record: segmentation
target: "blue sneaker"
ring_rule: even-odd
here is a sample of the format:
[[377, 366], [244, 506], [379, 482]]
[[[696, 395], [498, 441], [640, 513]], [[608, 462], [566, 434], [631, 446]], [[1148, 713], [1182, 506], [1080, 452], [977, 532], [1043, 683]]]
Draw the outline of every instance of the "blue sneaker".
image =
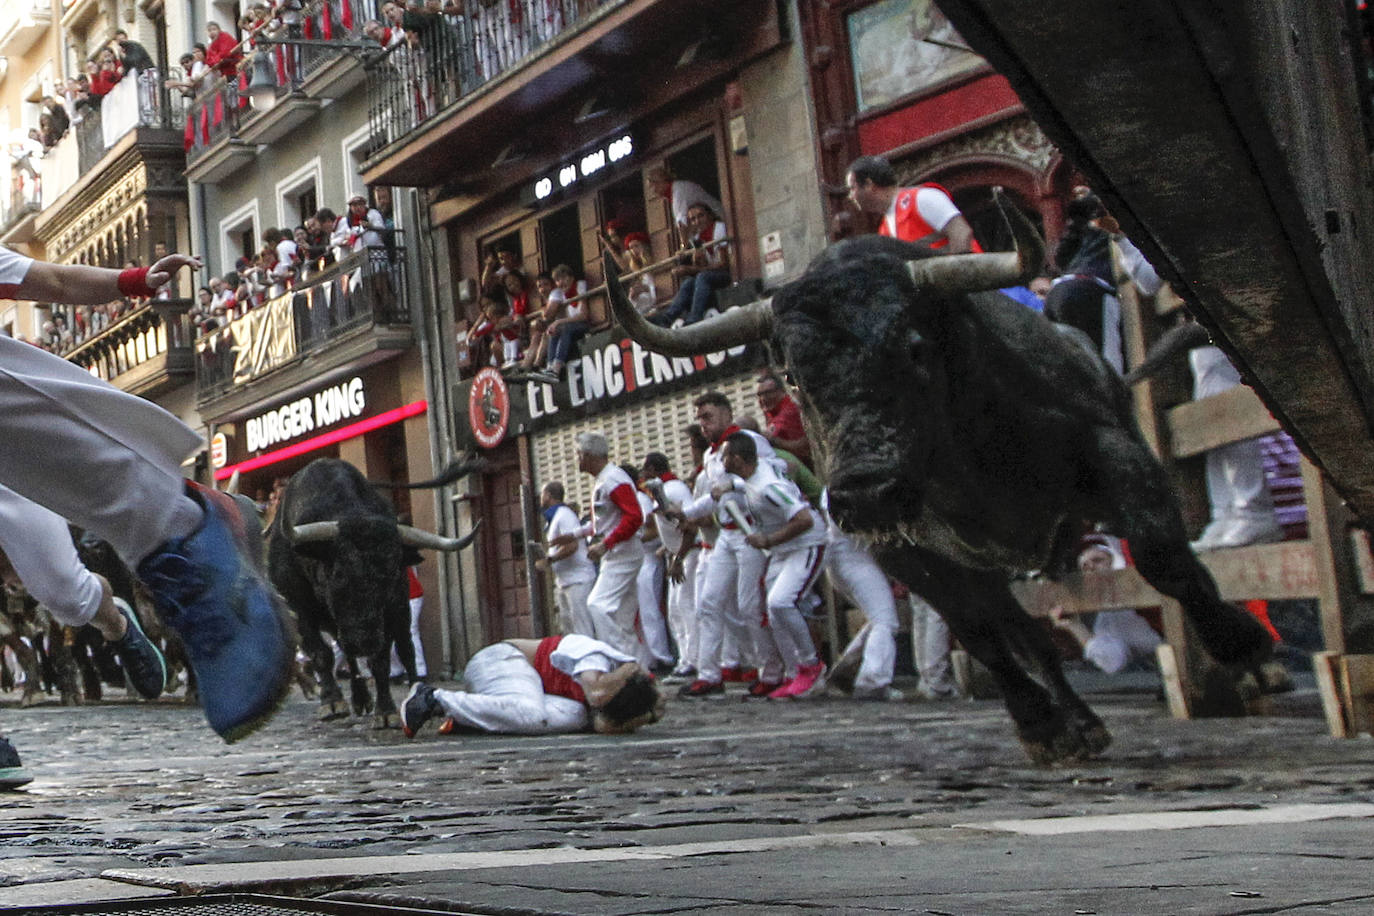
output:
[[206, 510], [201, 528], [182, 539], [166, 542], [139, 564], [138, 574], [150, 590], [162, 620], [180, 634], [197, 681], [204, 713], [212, 729], [229, 743], [242, 738], [264, 725], [287, 695], [295, 649], [294, 632], [287, 611], [275, 599], [260, 570], [253, 564], [253, 538], [260, 538], [256, 519], [244, 515], [229, 496], [188, 482], [187, 493]]
[[22, 766], [18, 753], [7, 739], [0, 737], [0, 790], [12, 790], [32, 782], [34, 777]]
[[156, 699], [166, 686], [167, 675], [165, 658], [159, 649], [146, 636], [136, 615], [123, 599], [114, 597], [114, 604], [128, 623], [125, 635], [113, 644], [130, 684], [139, 695], [148, 700]]

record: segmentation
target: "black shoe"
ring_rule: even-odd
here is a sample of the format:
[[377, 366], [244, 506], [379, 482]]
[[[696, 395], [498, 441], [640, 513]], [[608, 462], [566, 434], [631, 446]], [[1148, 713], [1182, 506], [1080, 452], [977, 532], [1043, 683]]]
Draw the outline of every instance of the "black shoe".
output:
[[692, 683], [684, 686], [677, 692], [679, 696], [685, 698], [698, 698], [713, 695], [723, 695], [725, 691], [723, 683], [719, 681], [713, 682], [702, 679], [698, 679]]
[[116, 597], [114, 603], [128, 623], [125, 634], [114, 645], [130, 685], [142, 697], [149, 700], [157, 698], [165, 688], [167, 677], [166, 662], [161, 652], [146, 636], [136, 615], [125, 601]]
[[22, 766], [19, 755], [13, 746], [7, 739], [0, 737], [0, 790], [12, 790], [32, 782], [34, 777]]
[[401, 706], [400, 713], [404, 735], [408, 738], [413, 738], [418, 731], [429, 719], [442, 713], [442, 708], [434, 694], [434, 688], [422, 681], [416, 681]]

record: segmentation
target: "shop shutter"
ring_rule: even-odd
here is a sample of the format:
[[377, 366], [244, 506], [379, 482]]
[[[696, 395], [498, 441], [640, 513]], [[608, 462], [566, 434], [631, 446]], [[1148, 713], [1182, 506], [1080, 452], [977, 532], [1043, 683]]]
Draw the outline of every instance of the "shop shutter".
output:
[[619, 464], [629, 463], [639, 467], [646, 452], [659, 451], [667, 455], [674, 473], [684, 476], [692, 470], [690, 452], [682, 429], [694, 422], [693, 400], [709, 390], [719, 390], [729, 398], [737, 416], [752, 415], [762, 420], [755, 396], [756, 376], [752, 371], [709, 384], [694, 387], [615, 411], [574, 422], [534, 437], [533, 446], [536, 491], [549, 481], [558, 480], [564, 484], [567, 502], [576, 505], [582, 514], [589, 512], [593, 478], [577, 471], [575, 437], [584, 432], [602, 432], [610, 441], [610, 459]]

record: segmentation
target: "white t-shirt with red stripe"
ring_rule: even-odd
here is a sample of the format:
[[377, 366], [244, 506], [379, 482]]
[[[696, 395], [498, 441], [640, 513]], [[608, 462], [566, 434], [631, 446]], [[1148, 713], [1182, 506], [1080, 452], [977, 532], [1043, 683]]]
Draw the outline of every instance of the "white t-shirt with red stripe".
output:
[[0, 245], [0, 298], [10, 299], [15, 298], [26, 277], [34, 259], [18, 253], [7, 247]]

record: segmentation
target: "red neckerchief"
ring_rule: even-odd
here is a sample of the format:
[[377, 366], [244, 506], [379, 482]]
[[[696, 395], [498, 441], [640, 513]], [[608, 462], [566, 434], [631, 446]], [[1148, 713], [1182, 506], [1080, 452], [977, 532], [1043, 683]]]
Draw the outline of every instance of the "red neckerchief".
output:
[[670, 471], [661, 474], [659, 479], [666, 483], [671, 480], [677, 480], [678, 478]]
[[362, 216], [355, 217], [350, 208], [346, 218], [349, 226], [363, 225], [367, 218], [367, 211], [365, 210]]
[[732, 425], [725, 430], [712, 445], [711, 450], [713, 454], [723, 447], [725, 440], [731, 435], [742, 430], [736, 425]]
[[714, 222], [709, 228], [701, 232], [697, 238], [704, 243], [710, 243], [713, 239], [715, 228]]

